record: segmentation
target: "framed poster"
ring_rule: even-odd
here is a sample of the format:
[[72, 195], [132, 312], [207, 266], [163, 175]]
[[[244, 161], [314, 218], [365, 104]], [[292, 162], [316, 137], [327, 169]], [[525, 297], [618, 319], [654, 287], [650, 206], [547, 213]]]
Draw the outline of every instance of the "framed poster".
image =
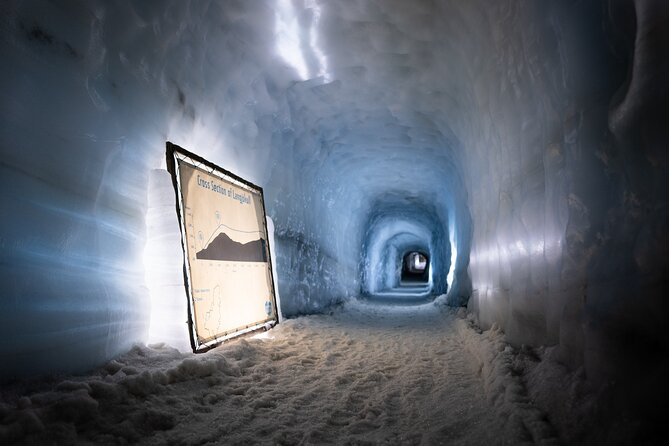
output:
[[194, 352], [202, 352], [214, 347], [227, 339], [277, 323], [278, 320], [262, 188], [253, 184], [167, 141], [167, 169], [171, 173], [176, 195], [177, 213], [181, 230], [184, 259], [184, 279], [188, 303], [188, 320], [191, 345]]

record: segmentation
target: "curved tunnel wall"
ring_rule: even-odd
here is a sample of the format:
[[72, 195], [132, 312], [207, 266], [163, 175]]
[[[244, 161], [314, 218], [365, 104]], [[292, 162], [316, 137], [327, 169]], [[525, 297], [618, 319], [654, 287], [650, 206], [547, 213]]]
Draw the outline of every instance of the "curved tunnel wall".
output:
[[369, 208], [370, 219], [364, 226], [366, 231], [363, 243], [360, 271], [362, 295], [374, 295], [380, 292], [391, 290], [399, 285], [399, 281], [403, 255], [413, 249], [422, 249], [430, 253], [431, 267], [439, 273], [434, 276], [430, 288], [431, 294], [438, 295], [446, 293], [448, 289], [447, 274], [450, 269], [450, 241], [447, 233], [449, 224], [445, 209], [436, 210], [432, 197], [406, 197], [388, 193]]
[[[584, 366], [589, 377], [604, 383], [620, 379], [642, 362], [657, 372], [663, 361], [656, 356], [665, 349], [654, 344], [650, 360], [648, 348], [637, 343], [653, 337], [651, 324], [642, 322], [644, 313], [667, 307], [659, 299], [662, 286], [657, 271], [666, 270], [666, 240], [654, 229], [664, 225], [664, 181], [656, 176], [666, 165], [651, 147], [659, 147], [667, 138], [637, 127], [635, 137], [624, 139], [612, 132], [611, 113], [621, 93], [635, 86], [635, 79], [627, 77], [629, 64], [639, 59], [622, 46], [611, 52], [620, 30], [607, 20], [617, 12], [613, 4], [583, 4], [575, 8], [555, 3], [549, 13], [525, 9], [512, 17], [519, 22], [536, 24], [532, 27], [507, 27], [495, 17], [513, 12], [502, 5], [487, 10], [488, 29], [499, 36], [490, 50], [506, 58], [481, 57], [471, 71], [494, 74], [497, 81], [477, 84], [472, 108], [475, 117], [460, 135], [466, 149], [464, 167], [474, 230], [470, 270], [474, 288], [470, 304], [484, 325], [501, 324], [510, 342], [557, 345], [560, 359], [573, 367]], [[601, 20], [610, 27], [603, 32], [593, 24]], [[649, 127], [660, 118], [647, 115]], [[666, 70], [659, 62], [650, 72]], [[656, 14], [667, 7], [655, 2]], [[649, 176], [643, 181], [637, 176], [640, 171]], [[637, 2], [649, 8], [653, 2]], [[658, 93], [667, 90], [656, 83]], [[638, 213], [644, 205], [647, 213]], [[643, 261], [652, 255], [655, 261]]]
[[[435, 232], [433, 245], [433, 290], [448, 290], [448, 303], [470, 306], [485, 327], [497, 322], [513, 343], [557, 345], [560, 360], [602, 382], [634, 373], [626, 363], [640, 363], [659, 376], [664, 363], [655, 356], [667, 348], [659, 331], [667, 308], [662, 297], [668, 259], [666, 120], [659, 117], [667, 98], [666, 38], [655, 24], [668, 14], [661, 1], [545, 3], [482, 0], [465, 2], [307, 2], [288, 11], [270, 2], [173, 2], [168, 5], [92, 2], [77, 6], [45, 2], [3, 2], [0, 48], [7, 68], [0, 73], [0, 128], [2, 216], [0, 223], [2, 297], [0, 319], [4, 373], [86, 369], [145, 339], [149, 311], [142, 258], [147, 231], [145, 219], [149, 171], [160, 166], [166, 139], [182, 145], [266, 188], [266, 207], [276, 226], [278, 282], [286, 315], [320, 311], [367, 288], [364, 263], [385, 226], [371, 232], [384, 213], [423, 223], [412, 232], [425, 242], [425, 228]], [[287, 36], [282, 21], [291, 19], [303, 29], [316, 29], [317, 40], [301, 41], [308, 33]], [[456, 252], [452, 284], [445, 283], [452, 252]]]

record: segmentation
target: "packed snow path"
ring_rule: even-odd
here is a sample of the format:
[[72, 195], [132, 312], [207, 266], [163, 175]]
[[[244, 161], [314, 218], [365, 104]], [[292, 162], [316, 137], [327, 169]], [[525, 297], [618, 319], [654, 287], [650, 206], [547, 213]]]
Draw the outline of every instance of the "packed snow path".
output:
[[46, 442], [88, 442], [98, 444], [140, 443], [147, 444], [485, 444], [553, 443], [551, 429], [542, 416], [523, 396], [523, 386], [504, 361], [505, 345], [498, 331], [480, 333], [467, 321], [432, 304], [411, 307], [374, 305], [355, 301], [332, 313], [289, 320], [261, 336], [234, 341], [204, 355], [183, 354], [165, 346], [139, 347], [90, 376], [73, 378], [48, 385], [48, 389], [5, 390], [0, 415], [0, 440], [19, 443]]

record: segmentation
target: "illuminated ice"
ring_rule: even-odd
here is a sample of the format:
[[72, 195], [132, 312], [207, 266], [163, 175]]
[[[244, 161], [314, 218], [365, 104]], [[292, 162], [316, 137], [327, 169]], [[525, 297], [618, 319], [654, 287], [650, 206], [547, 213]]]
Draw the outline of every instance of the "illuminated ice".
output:
[[2, 217], [0, 221], [0, 316], [2, 373], [86, 370], [148, 339], [150, 333], [173, 340], [184, 321], [176, 321], [180, 262], [168, 194], [150, 195], [161, 186], [165, 141], [172, 141], [265, 188], [266, 211], [274, 222], [277, 278], [285, 316], [323, 312], [351, 297], [398, 292], [398, 258], [411, 249], [429, 250], [432, 275], [423, 293], [442, 296], [437, 303], [469, 307], [483, 328], [500, 327], [513, 345], [552, 346], [553, 357], [573, 370], [581, 368], [595, 386], [633, 386], [627, 394], [659, 399], [646, 376], [666, 376], [666, 282], [669, 253], [669, 188], [666, 113], [668, 79], [666, 26], [655, 26], [669, 15], [665, 1], [521, 2], [516, 0], [449, 2], [413, 1], [253, 1], [211, 2], [34, 2], [5, 1], [0, 8], [0, 128]]

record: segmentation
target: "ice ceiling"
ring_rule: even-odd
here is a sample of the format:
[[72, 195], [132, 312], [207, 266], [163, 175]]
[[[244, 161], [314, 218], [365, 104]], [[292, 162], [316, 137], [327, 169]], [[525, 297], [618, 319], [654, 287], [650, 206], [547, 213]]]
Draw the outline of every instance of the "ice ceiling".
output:
[[169, 185], [162, 170], [165, 140], [172, 141], [264, 187], [267, 211], [275, 226], [278, 281], [285, 315], [317, 312], [353, 295], [382, 293], [396, 287], [402, 256], [413, 249], [430, 253], [430, 289], [453, 305], [468, 305], [485, 327], [497, 322], [513, 343], [558, 345], [561, 360], [573, 367], [585, 366], [590, 376], [612, 379], [623, 367], [610, 367], [641, 355], [620, 339], [655, 339], [662, 317], [662, 283], [666, 283], [669, 224], [666, 121], [659, 109], [667, 100], [667, 39], [653, 23], [669, 14], [661, 1], [528, 2], [524, 1], [179, 1], [165, 2], [2, 2], [1, 15], [0, 125], [2, 217], [0, 221], [2, 299], [0, 303], [1, 353], [12, 365], [2, 372], [86, 369], [125, 350], [135, 341], [147, 339], [152, 294], [180, 290], [179, 257]]

